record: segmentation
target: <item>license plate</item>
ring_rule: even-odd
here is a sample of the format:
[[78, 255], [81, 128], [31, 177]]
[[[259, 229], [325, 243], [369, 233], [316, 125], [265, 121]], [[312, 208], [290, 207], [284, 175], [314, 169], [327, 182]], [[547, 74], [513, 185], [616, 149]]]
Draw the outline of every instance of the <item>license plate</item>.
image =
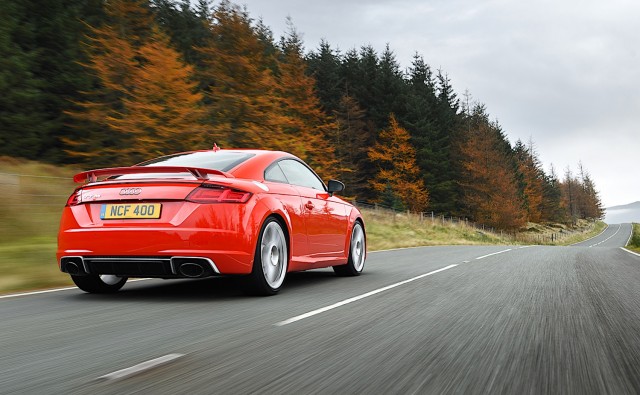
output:
[[130, 204], [103, 204], [101, 207], [100, 218], [104, 220], [107, 219], [155, 219], [160, 218], [162, 204], [156, 203], [152, 204], [146, 203], [132, 203]]

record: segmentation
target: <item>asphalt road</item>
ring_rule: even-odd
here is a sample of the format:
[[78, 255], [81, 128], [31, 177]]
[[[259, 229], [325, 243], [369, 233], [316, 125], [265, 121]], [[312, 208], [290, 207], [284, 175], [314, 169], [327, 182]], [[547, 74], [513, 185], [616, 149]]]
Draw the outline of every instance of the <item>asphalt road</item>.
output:
[[[612, 225], [595, 238], [571, 247], [511, 246], [461, 247], [429, 247], [370, 253], [363, 276], [339, 279], [328, 269], [290, 275], [279, 296], [263, 298], [243, 296], [235, 279], [223, 278], [195, 281], [148, 280], [129, 283], [116, 295], [89, 295], [75, 289], [0, 299], [0, 394], [211, 394], [406, 393], [617, 394], [640, 394], [640, 257], [621, 249], [631, 234], [631, 225]], [[110, 378], [112, 373], [160, 357], [177, 354], [181, 357], [127, 378]]]

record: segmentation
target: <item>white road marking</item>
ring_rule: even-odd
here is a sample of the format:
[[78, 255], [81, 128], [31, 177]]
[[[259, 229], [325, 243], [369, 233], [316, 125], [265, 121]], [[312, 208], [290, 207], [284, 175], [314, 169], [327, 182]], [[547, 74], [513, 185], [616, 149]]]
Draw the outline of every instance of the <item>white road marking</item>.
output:
[[[78, 288], [74, 286], [70, 287], [59, 288], [49, 289], [22, 293], [8, 294], [4, 295], [0, 295], [0, 299], [11, 298], [17, 297], [34, 295], [55, 292], [64, 291], [73, 289], [78, 290]], [[152, 278], [142, 278], [138, 279], [131, 279], [127, 282], [134, 282], [148, 280]]]
[[489, 254], [475, 258], [477, 260], [483, 259], [488, 257], [491, 256], [503, 253], [510, 251], [512, 251], [512, 249], [508, 249], [504, 250]]
[[600, 236], [601, 235], [608, 229], [609, 225], [610, 224], [606, 224], [606, 226], [603, 230], [602, 232], [601, 232], [597, 235], [582, 241], [575, 243], [574, 243], [569, 246], [572, 246], [580, 244], [593, 239]]
[[0, 295], [0, 299], [17, 297], [24, 296], [40, 294], [55, 292], [69, 290], [74, 289], [78, 289], [78, 288], [74, 286], [75, 287], [69, 287], [52, 289], [37, 291], [23, 293]]
[[619, 247], [623, 250], [629, 253], [640, 257], [640, 254], [637, 253], [627, 249], [623, 247]]
[[464, 263], [470, 263], [470, 261], [466, 260], [464, 261], [462, 262]]
[[522, 246], [517, 249], [519, 249], [530, 248], [535, 246], [533, 245], [525, 245], [527, 246]]
[[626, 247], [629, 244], [633, 235], [633, 233], [634, 227], [632, 222], [631, 224], [631, 231], [628, 239], [625, 245]]
[[99, 380], [114, 380], [123, 379], [143, 372], [159, 366], [168, 363], [177, 359], [184, 356], [184, 354], [169, 354], [164, 356], [147, 361], [133, 366], [128, 368], [123, 369], [98, 377]]
[[282, 326], [311, 317], [316, 315], [345, 305], [365, 298], [385, 291], [420, 279], [452, 268], [458, 266], [458, 264], [454, 264], [447, 266], [406, 280], [383, 287], [345, 300], [305, 313], [274, 324], [276, 326]]
[[589, 246], [589, 248], [599, 245], [607, 241], [613, 237], [619, 232], [621, 228], [621, 223], [615, 233], [607, 238], [606, 239], [594, 244]]
[[395, 248], [379, 250], [371, 251], [367, 251], [368, 254], [375, 253], [385, 252], [392, 251], [404, 250], [421, 248], [430, 247], [435, 247], [433, 246], [415, 246], [413, 247], [407, 247]]

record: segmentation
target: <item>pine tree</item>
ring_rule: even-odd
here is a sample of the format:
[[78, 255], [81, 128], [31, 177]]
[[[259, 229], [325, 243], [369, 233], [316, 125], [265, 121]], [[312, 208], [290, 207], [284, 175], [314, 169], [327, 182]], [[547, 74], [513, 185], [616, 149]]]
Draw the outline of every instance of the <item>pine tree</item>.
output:
[[311, 76], [315, 77], [317, 91], [320, 102], [324, 111], [329, 114], [338, 109], [341, 99], [345, 93], [344, 80], [340, 73], [340, 54], [334, 51], [326, 40], [321, 40], [318, 50], [309, 54], [307, 58], [308, 69]]
[[380, 131], [377, 143], [370, 149], [368, 154], [371, 161], [378, 170], [376, 177], [371, 182], [372, 188], [382, 196], [389, 184], [394, 194], [398, 196], [404, 205], [414, 211], [423, 211], [428, 205], [428, 193], [422, 181], [415, 159], [415, 150], [411, 144], [409, 133], [398, 124], [395, 116], [391, 115], [389, 119], [389, 127]]
[[276, 148], [290, 151], [309, 163], [321, 177], [326, 179], [336, 176], [339, 172], [335, 155], [334, 148], [329, 139], [330, 133], [338, 127], [331, 118], [323, 112], [315, 90], [315, 80], [307, 74], [306, 65], [303, 55], [302, 39], [291, 24], [287, 35], [281, 39], [280, 48], [282, 55], [279, 64], [279, 73], [277, 93], [283, 117], [283, 128], [285, 139], [271, 143], [280, 145]]
[[0, 154], [20, 156], [37, 160], [46, 148], [45, 143], [53, 133], [56, 126], [47, 110], [48, 101], [45, 90], [48, 83], [38, 72], [43, 50], [37, 46], [38, 28], [31, 17], [33, 4], [13, 1], [4, 1], [2, 5], [3, 14], [0, 21]]
[[567, 219], [565, 209], [562, 202], [562, 193], [559, 180], [552, 164], [549, 175], [545, 175], [543, 187], [542, 218], [542, 221], [564, 223]]
[[339, 163], [339, 168], [343, 170], [338, 178], [346, 184], [346, 195], [366, 201], [373, 199], [369, 186], [370, 177], [365, 176], [371, 167], [368, 155], [368, 149], [372, 146], [373, 134], [366, 122], [366, 113], [353, 98], [345, 95], [340, 101], [338, 108], [334, 113], [336, 121], [336, 127], [330, 137]]

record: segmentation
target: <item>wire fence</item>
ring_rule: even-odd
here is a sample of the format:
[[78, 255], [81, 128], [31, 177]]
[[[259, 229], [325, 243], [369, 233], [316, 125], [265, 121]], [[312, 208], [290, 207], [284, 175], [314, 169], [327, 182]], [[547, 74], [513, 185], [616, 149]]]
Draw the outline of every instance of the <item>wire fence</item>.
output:
[[[8, 226], [14, 225], [17, 218], [28, 223], [25, 229], [13, 229], [14, 232], [32, 232], [35, 226], [36, 231], [53, 230], [57, 228], [59, 216], [68, 198], [76, 186], [71, 177], [20, 174], [0, 172], [0, 196], [3, 202], [3, 208], [0, 212], [0, 227], [4, 228], [5, 232], [9, 231]], [[437, 225], [470, 228], [479, 232], [490, 233], [515, 243], [534, 244], [556, 244], [582, 231], [578, 230], [560, 229], [556, 232], [536, 234], [529, 232], [505, 232], [465, 218], [436, 213], [432, 211], [422, 212], [412, 212], [408, 210], [398, 210], [378, 204], [359, 201], [352, 201], [356, 206], [368, 210], [378, 216], [394, 221], [399, 218], [403, 218], [433, 226]]]
[[[584, 233], [584, 229], [576, 229], [574, 230], [562, 228], [560, 225], [556, 225], [556, 231], [547, 231], [543, 233], [536, 233], [536, 231], [519, 232], [499, 230], [481, 223], [474, 222], [466, 218], [436, 213], [432, 211], [422, 212], [413, 212], [409, 210], [400, 210], [375, 203], [356, 201], [352, 201], [353, 204], [360, 208], [367, 210], [375, 215], [395, 221], [401, 218], [433, 226], [438, 225], [448, 227], [463, 227], [473, 229], [479, 232], [488, 233], [498, 236], [508, 242], [519, 244], [558, 244], [578, 234]], [[595, 221], [591, 226], [594, 226]]]
[[5, 172], [0, 172], [0, 198], [2, 202], [0, 206], [0, 243], [10, 243], [14, 240], [39, 237], [54, 238], [57, 232], [62, 211], [65, 204], [75, 187], [71, 177], [61, 177], [50, 175], [20, 174]]

